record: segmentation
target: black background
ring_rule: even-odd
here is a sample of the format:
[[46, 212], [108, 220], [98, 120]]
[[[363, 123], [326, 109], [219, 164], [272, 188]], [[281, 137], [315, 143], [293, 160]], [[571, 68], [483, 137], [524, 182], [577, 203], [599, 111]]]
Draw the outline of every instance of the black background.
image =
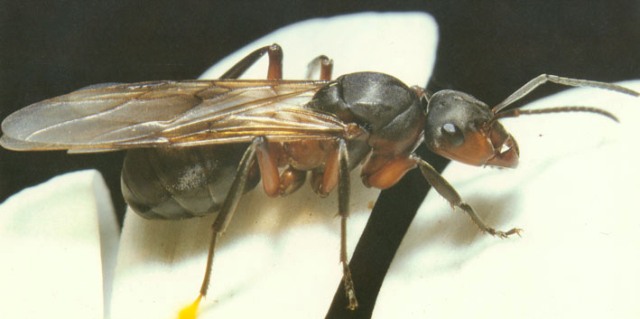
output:
[[[178, 1], [144, 0], [6, 1], [0, 2], [0, 119], [26, 105], [92, 84], [106, 82], [132, 82], [160, 79], [187, 79], [196, 77], [210, 65], [249, 42], [285, 25], [309, 18], [364, 11], [424, 11], [434, 15], [441, 29], [436, 65], [430, 85], [432, 89], [451, 88], [466, 91], [490, 104], [495, 104], [528, 80], [541, 73], [546, 73], [605, 81], [614, 81], [640, 78], [640, 3], [636, 1], [461, 1], [301, 1]], [[98, 168], [103, 174], [112, 192], [117, 210], [124, 212], [124, 204], [119, 192], [119, 175], [123, 153], [69, 156], [62, 152], [20, 153], [0, 149], [0, 201], [23, 188], [42, 182], [60, 173], [85, 168]], [[394, 209], [401, 211], [395, 194], [378, 205], [395, 201]], [[406, 200], [406, 209], [411, 210], [420, 199]], [[424, 191], [411, 195], [402, 191], [403, 196], [424, 196]], [[403, 232], [400, 226], [398, 241]]]

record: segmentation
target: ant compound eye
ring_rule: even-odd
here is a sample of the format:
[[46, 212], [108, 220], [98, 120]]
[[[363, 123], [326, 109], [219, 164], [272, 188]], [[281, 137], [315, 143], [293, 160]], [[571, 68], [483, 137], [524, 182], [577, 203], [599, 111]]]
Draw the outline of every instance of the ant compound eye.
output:
[[463, 144], [465, 139], [464, 140], [464, 135], [461, 129], [452, 123], [446, 123], [441, 126], [440, 130], [443, 138], [449, 145], [454, 146], [459, 146]]

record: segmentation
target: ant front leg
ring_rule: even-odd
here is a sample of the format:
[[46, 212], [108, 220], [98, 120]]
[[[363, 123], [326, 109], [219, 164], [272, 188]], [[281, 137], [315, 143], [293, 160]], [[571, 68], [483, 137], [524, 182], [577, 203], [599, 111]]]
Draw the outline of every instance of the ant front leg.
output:
[[266, 53], [269, 58], [269, 63], [267, 77], [268, 80], [282, 80], [282, 66], [283, 52], [281, 47], [277, 44], [273, 44], [268, 46], [262, 47], [252, 52], [237, 63], [221, 76], [220, 79], [237, 79]]
[[416, 156], [414, 159], [418, 165], [424, 177], [435, 190], [449, 202], [452, 207], [458, 207], [467, 213], [473, 221], [480, 229], [482, 231], [501, 238], [505, 238], [511, 235], [516, 234], [520, 235], [522, 230], [518, 228], [513, 228], [507, 231], [503, 231], [497, 230], [485, 224], [485, 223], [477, 214], [470, 205], [462, 201], [462, 199], [455, 189], [429, 164]]

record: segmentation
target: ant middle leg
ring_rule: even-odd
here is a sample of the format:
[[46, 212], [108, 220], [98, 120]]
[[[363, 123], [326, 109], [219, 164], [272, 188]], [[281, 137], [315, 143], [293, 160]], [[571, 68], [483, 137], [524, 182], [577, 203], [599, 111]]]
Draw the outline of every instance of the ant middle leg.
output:
[[349, 215], [350, 185], [350, 176], [349, 161], [346, 143], [342, 138], [337, 143], [335, 151], [327, 162], [322, 176], [318, 176], [319, 182], [315, 191], [322, 196], [326, 194], [337, 185], [338, 197], [338, 213], [340, 217], [341, 224], [340, 249], [340, 260], [343, 270], [343, 285], [348, 304], [347, 308], [354, 311], [358, 306], [355, 290], [348, 259], [347, 248], [347, 222]]
[[354, 311], [358, 306], [354, 285], [349, 266], [347, 251], [347, 221], [349, 214], [350, 188], [350, 177], [349, 162], [346, 142], [343, 140], [339, 140], [339, 160], [338, 199], [339, 213], [341, 220], [341, 236], [340, 259], [343, 269], [343, 279], [345, 294], [348, 300], [348, 304], [347, 308]]
[[306, 79], [311, 79], [315, 77], [315, 74], [319, 72], [319, 80], [331, 80], [332, 76], [333, 66], [333, 60], [324, 55], [320, 55], [312, 60], [307, 67]]
[[[275, 43], [271, 45], [262, 47], [252, 52], [238, 62], [222, 75], [218, 78], [223, 79], [237, 79], [243, 74], [263, 56], [267, 54], [269, 58], [269, 63], [267, 75], [267, 80], [280, 80], [284, 77], [282, 76], [283, 64], [283, 50], [279, 45]], [[333, 61], [324, 55], [321, 55], [312, 60], [308, 65], [306, 78], [311, 79], [315, 73], [319, 71], [319, 80], [331, 80], [333, 67]]]

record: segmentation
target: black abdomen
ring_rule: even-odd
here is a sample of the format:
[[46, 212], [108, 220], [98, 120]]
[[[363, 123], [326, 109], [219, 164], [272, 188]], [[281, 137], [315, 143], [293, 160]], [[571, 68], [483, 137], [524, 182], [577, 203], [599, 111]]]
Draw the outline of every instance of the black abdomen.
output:
[[[235, 176], [238, 164], [247, 146], [246, 144], [228, 144], [197, 147], [181, 148], [158, 148], [136, 149], [128, 151], [124, 162], [121, 179], [122, 190], [125, 200], [142, 217], [152, 219], [180, 219], [200, 216], [217, 212], [225, 199]], [[259, 180], [256, 167], [255, 173], [250, 174], [246, 190], [253, 188]]]

